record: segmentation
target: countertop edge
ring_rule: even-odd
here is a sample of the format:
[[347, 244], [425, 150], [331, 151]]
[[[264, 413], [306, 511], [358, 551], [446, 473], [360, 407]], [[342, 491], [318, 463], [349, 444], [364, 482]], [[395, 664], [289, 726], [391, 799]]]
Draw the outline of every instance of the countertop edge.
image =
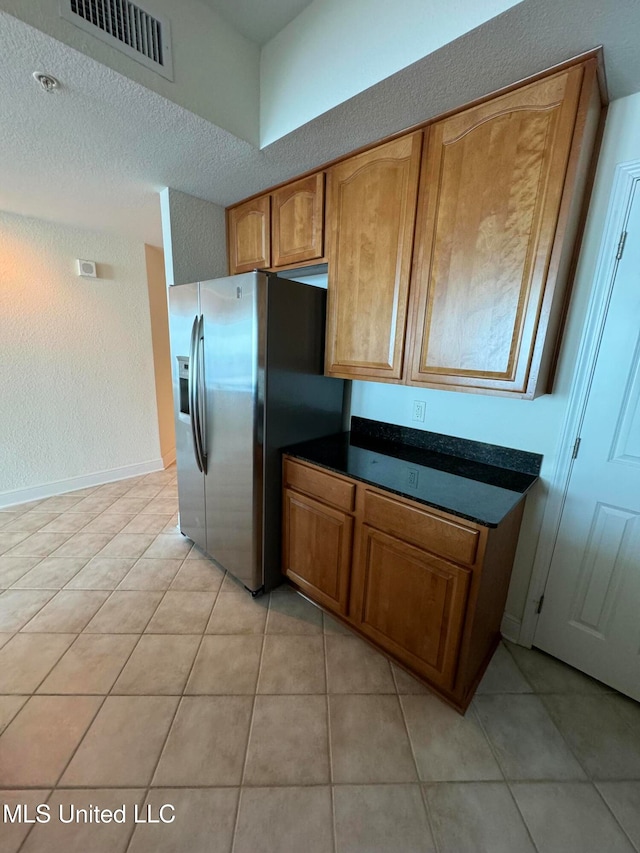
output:
[[[513, 506], [497, 521], [489, 521], [467, 513], [461, 512], [443, 504], [426, 500], [408, 492], [399, 490], [352, 473], [348, 473], [326, 463], [317, 460], [296, 445], [291, 445], [281, 449], [282, 454], [346, 478], [357, 481], [414, 502], [440, 511], [485, 527], [493, 529], [497, 528], [512, 511], [518, 506], [538, 480], [537, 475], [532, 481], [529, 487], [521, 492], [513, 492], [514, 498]], [[323, 439], [316, 439], [315, 442], [321, 442]]]

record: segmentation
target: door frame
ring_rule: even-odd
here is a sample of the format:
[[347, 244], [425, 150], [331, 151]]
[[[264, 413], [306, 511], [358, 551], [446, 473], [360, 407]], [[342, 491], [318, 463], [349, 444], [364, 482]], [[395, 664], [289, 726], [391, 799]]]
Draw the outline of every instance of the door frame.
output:
[[519, 644], [532, 647], [538, 620], [538, 606], [547, 582], [570, 482], [574, 459], [573, 454], [576, 440], [581, 430], [619, 261], [617, 256], [619, 243], [631, 206], [635, 187], [640, 181], [640, 159], [617, 164], [594, 277], [593, 287], [589, 300], [583, 334], [576, 363], [576, 368], [569, 396], [566, 414], [562, 429], [556, 464], [553, 471], [543, 518], [518, 639]]

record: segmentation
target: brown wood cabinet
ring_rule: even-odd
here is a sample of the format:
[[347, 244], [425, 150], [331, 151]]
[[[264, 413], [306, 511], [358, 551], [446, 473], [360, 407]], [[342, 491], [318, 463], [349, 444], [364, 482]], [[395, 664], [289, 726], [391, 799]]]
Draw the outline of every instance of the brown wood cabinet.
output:
[[578, 212], [569, 222], [566, 217], [576, 186], [575, 163], [584, 147], [590, 155], [600, 110], [594, 60], [522, 87], [431, 125], [422, 165], [419, 218], [416, 233], [416, 256], [412, 292], [412, 345], [406, 379], [413, 384], [533, 397], [546, 391], [546, 376], [539, 375], [546, 342], [552, 350], [555, 340], [546, 336], [550, 324], [557, 333], [557, 313], [562, 306], [557, 262], [564, 250], [570, 255]]
[[272, 193], [272, 267], [279, 267], [319, 260], [323, 255], [324, 221], [324, 173], [319, 173], [279, 188]]
[[[325, 253], [329, 279], [325, 371], [329, 375], [531, 399], [549, 391], [581, 229], [605, 95], [598, 78], [600, 51], [593, 51], [427, 123], [419, 128], [322, 167], [326, 173]], [[299, 179], [229, 211], [230, 272], [263, 267], [286, 268], [322, 257], [322, 172]], [[267, 223], [270, 198], [272, 223]]]
[[448, 688], [452, 687], [457, 665], [457, 659], [470, 577], [470, 571], [445, 562], [397, 537], [391, 536], [363, 524], [359, 531], [358, 554], [353, 567], [350, 617], [361, 632], [434, 683]]
[[461, 712], [467, 707], [500, 638], [500, 628], [524, 505], [522, 500], [496, 528], [490, 528], [285, 456], [284, 463], [283, 571], [295, 586], [422, 680]]
[[402, 372], [413, 236], [415, 220], [422, 132], [417, 132], [382, 145], [337, 164], [327, 171], [327, 249], [329, 277], [325, 373], [331, 375], [352, 378], [381, 378], [399, 381]]
[[353, 509], [354, 485], [330, 474], [287, 459], [284, 464], [283, 539], [283, 572], [301, 589], [330, 610], [346, 615], [348, 599], [354, 517], [348, 511]]
[[227, 232], [229, 271], [231, 275], [256, 269], [271, 269], [291, 267], [323, 259], [324, 239], [324, 173], [320, 172], [281, 187], [268, 194], [252, 199], [227, 210]]
[[268, 268], [271, 262], [271, 230], [270, 219], [271, 197], [267, 195], [249, 201], [228, 210], [227, 231], [229, 266], [230, 274], [248, 272], [258, 268]]

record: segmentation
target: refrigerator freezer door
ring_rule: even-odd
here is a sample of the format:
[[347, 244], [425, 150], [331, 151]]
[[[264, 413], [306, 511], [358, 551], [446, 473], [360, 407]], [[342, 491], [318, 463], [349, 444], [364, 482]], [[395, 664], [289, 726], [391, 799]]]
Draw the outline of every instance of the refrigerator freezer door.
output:
[[206, 431], [207, 475], [205, 479], [207, 514], [207, 552], [252, 591], [262, 588], [262, 525], [264, 374], [266, 294], [267, 280], [263, 273], [249, 273], [200, 284], [201, 311], [204, 318], [204, 380], [206, 391]]
[[191, 353], [192, 338], [197, 327], [199, 313], [198, 284], [171, 286], [168, 291], [174, 411], [180, 522], [180, 530], [200, 547], [206, 551], [206, 537], [204, 475], [199, 469], [193, 431], [192, 416], [194, 389], [194, 366]]

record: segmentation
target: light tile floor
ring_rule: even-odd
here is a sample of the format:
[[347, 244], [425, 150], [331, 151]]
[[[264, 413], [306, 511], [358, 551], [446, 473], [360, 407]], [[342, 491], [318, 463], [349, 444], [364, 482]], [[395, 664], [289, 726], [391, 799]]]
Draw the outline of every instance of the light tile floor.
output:
[[[0, 784], [3, 804], [50, 805], [51, 823], [0, 825], [0, 853], [177, 853], [472, 853], [640, 851], [640, 706], [541, 653], [501, 644], [466, 716], [458, 715], [413, 679], [286, 587], [256, 601], [193, 548], [176, 530], [176, 476], [169, 470], [0, 511]], [[115, 809], [125, 804], [129, 820], [121, 824], [63, 824], [71, 806]], [[165, 802], [176, 807], [172, 824], [132, 823], [134, 805], [156, 817]]]

